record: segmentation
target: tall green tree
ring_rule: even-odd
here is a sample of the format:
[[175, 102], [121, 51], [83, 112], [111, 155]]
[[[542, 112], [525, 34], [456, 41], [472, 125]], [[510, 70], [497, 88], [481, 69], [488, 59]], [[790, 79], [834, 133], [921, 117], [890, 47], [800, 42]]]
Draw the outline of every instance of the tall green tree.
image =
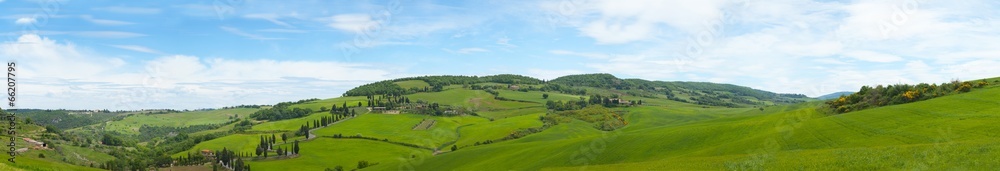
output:
[[293, 146], [293, 153], [295, 154], [299, 154], [300, 149], [298, 140], [295, 140]]

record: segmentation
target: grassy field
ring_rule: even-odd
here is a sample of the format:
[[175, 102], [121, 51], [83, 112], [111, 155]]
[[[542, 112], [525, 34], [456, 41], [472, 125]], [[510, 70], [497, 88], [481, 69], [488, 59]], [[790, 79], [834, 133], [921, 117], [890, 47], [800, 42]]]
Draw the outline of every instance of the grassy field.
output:
[[[551, 92], [532, 91], [526, 92], [506, 90], [498, 90], [500, 96], [505, 98], [517, 100], [521, 100], [534, 102], [540, 104], [545, 104], [548, 100], [557, 101], [561, 101], [580, 100], [580, 96]], [[547, 99], [543, 98], [543, 94], [548, 94], [549, 96]]]
[[[718, 170], [801, 169], [810, 170], [836, 168], [851, 170], [898, 170], [996, 168], [999, 164], [997, 154], [1000, 120], [1000, 88], [992, 88], [920, 102], [886, 107], [831, 116], [816, 111], [819, 103], [808, 103], [767, 109], [763, 112], [751, 109], [643, 107], [629, 108], [628, 120], [635, 121], [619, 131], [605, 132], [593, 130], [585, 124], [563, 124], [546, 131], [513, 141], [466, 148], [429, 159], [419, 166], [417, 170], [462, 170], [480, 168], [527, 170], [543, 169], [562, 170], [594, 169], [599, 170], [640, 170], [651, 169]], [[543, 165], [533, 161], [546, 161]], [[455, 166], [447, 163], [464, 163]]]
[[356, 107], [360, 101], [366, 106], [367, 101], [366, 97], [360, 96], [349, 96], [347, 97], [341, 97], [312, 101], [300, 104], [297, 104], [289, 106], [289, 109], [296, 108], [311, 109], [314, 111], [319, 111], [323, 107], [329, 110], [335, 103], [340, 108], [346, 102], [348, 107]]
[[460, 147], [470, 146], [475, 144], [477, 142], [482, 142], [486, 140], [494, 140], [502, 138], [519, 129], [523, 128], [540, 127], [542, 124], [539, 118], [540, 114], [532, 114], [530, 115], [525, 115], [503, 119], [496, 120], [491, 122], [486, 122], [478, 123], [463, 127], [460, 130], [461, 138], [454, 144]]
[[[343, 139], [319, 138], [314, 140], [300, 143], [300, 156], [296, 158], [281, 160], [259, 161], [250, 161], [249, 164], [253, 170], [288, 170], [292, 168], [295, 170], [323, 170], [327, 168], [333, 168], [337, 166], [343, 166], [344, 170], [349, 170], [357, 168], [358, 161], [363, 160], [380, 165], [406, 159], [421, 159], [428, 158], [432, 151], [422, 149], [418, 149], [377, 141], [353, 139]], [[392, 170], [396, 170], [394, 166]]]
[[500, 109], [509, 109], [545, 105], [543, 104], [529, 103], [510, 101], [505, 101], [495, 100], [492, 95], [484, 91], [464, 89], [451, 89], [439, 92], [419, 93], [408, 95], [406, 96], [412, 100], [421, 100], [444, 105], [460, 106], [477, 110]]
[[328, 117], [332, 115], [327, 112], [318, 112], [310, 114], [304, 117], [268, 122], [261, 123], [252, 127], [251, 130], [256, 131], [295, 131], [299, 129], [302, 125], [311, 124], [313, 121], [318, 120], [325, 116]]
[[[236, 134], [222, 137], [207, 141], [202, 142], [196, 145], [192, 148], [188, 150], [178, 153], [171, 155], [173, 157], [185, 156], [188, 152], [197, 154], [200, 150], [207, 149], [215, 151], [216, 150], [221, 150], [225, 148], [239, 152], [253, 152], [256, 148], [260, 141], [260, 136], [270, 136], [273, 134]], [[280, 134], [276, 134], [277, 141], [281, 142]]]
[[544, 114], [547, 109], [543, 106], [538, 106], [536, 107], [531, 107], [519, 109], [509, 109], [489, 111], [483, 111], [477, 112], [478, 115], [489, 118], [500, 119], [525, 115], [534, 114]]
[[65, 163], [58, 161], [61, 159], [56, 159], [52, 157], [42, 158], [37, 158], [37, 152], [32, 154], [27, 154], [20, 156], [16, 157], [16, 163], [13, 164], [9, 162], [4, 161], [2, 166], [0, 166], [0, 170], [5, 170], [9, 167], [14, 167], [13, 171], [14, 170], [20, 170], [43, 171], [59, 171], [70, 170], [87, 171], [91, 170], [96, 171], [102, 170], [103, 169], [94, 168], [83, 166], [74, 165]]
[[406, 81], [402, 81], [396, 82], [393, 83], [405, 89], [415, 88], [419, 88], [430, 87], [430, 85], [426, 82], [422, 80], [410, 80]]
[[[456, 140], [458, 137], [456, 130], [459, 126], [476, 123], [488, 122], [488, 120], [477, 117], [466, 116], [462, 117], [439, 117], [410, 114], [365, 114], [349, 120], [333, 125], [329, 127], [320, 129], [314, 132], [317, 136], [331, 136], [335, 134], [340, 134], [347, 136], [361, 135], [367, 137], [372, 137], [380, 139], [389, 139], [390, 141], [411, 143], [426, 147], [437, 147], [443, 145], [448, 142]], [[423, 130], [413, 130], [412, 127], [420, 123], [425, 119], [432, 119], [436, 120], [435, 124], [429, 129]]]
[[[386, 139], [391, 142], [360, 139], [338, 139], [322, 137], [302, 142], [301, 156], [289, 159], [250, 160], [253, 170], [320, 170], [340, 166], [350, 171], [362, 160], [379, 164], [363, 170], [572, 170], [828, 170], [832, 168], [847, 170], [986, 170], [1000, 167], [1000, 110], [1000, 85], [975, 90], [971, 92], [906, 104], [881, 107], [835, 115], [824, 112], [822, 101], [814, 101], [792, 105], [768, 106], [763, 109], [711, 107], [654, 98], [624, 97], [629, 100], [643, 100], [643, 106], [610, 108], [622, 114], [629, 124], [612, 132], [595, 129], [594, 124], [575, 120], [549, 127], [544, 131], [516, 139], [475, 146], [476, 142], [501, 139], [520, 129], [542, 127], [541, 117], [547, 111], [542, 105], [547, 100], [577, 100], [579, 96], [551, 93], [549, 99], [541, 99], [541, 92], [500, 91], [500, 96], [532, 103], [495, 100], [490, 94], [483, 91], [454, 88], [439, 92], [411, 94], [407, 97], [449, 105], [478, 108], [480, 117], [468, 116], [445, 117], [410, 114], [365, 114], [312, 132], [320, 137], [338, 134]], [[17, 165], [0, 165], [0, 170], [10, 167], [31, 170], [49, 166], [40, 164], [64, 160], [72, 163], [109, 160], [113, 157], [82, 148], [68, 147], [61, 153], [54, 151], [29, 151]], [[199, 143], [185, 152], [177, 153], [174, 157], [205, 149], [218, 150], [224, 147], [238, 151], [254, 151], [260, 136], [269, 134], [235, 134]], [[329, 113], [317, 112], [305, 117], [257, 124], [250, 131], [290, 132]], [[121, 123], [192, 124], [175, 120], [192, 119], [168, 115], [138, 115], [127, 118]], [[310, 102], [296, 106], [317, 110], [321, 107], [347, 102], [350, 107], [365, 97], [341, 97]], [[72, 170], [89, 169], [66, 164], [55, 164], [51, 170]], [[195, 133], [199, 135], [231, 129], [230, 125], [222, 128]], [[408, 147], [390, 142], [408, 143], [436, 150]], [[22, 132], [41, 132], [40, 127], [25, 127]], [[426, 129], [412, 129], [421, 124], [431, 126]], [[38, 159], [39, 152], [51, 157]], [[406, 85], [421, 84], [413, 82], [397, 82]], [[209, 123], [212, 118], [192, 123]], [[278, 147], [290, 147], [279, 140]], [[460, 148], [454, 151], [448, 149], [453, 145]], [[224, 114], [203, 114], [215, 117]], [[612, 89], [602, 93], [615, 93]], [[128, 129], [127, 125], [116, 128]]]
[[122, 119], [124, 120], [108, 122], [105, 128], [107, 130], [115, 131], [128, 134], [138, 134], [138, 130], [142, 125], [180, 127], [195, 125], [216, 124], [224, 123], [230, 120], [230, 117], [238, 115], [241, 118], [245, 118], [258, 109], [250, 108], [236, 108], [234, 109], [226, 109], [203, 111], [197, 111], [163, 114], [136, 114]]

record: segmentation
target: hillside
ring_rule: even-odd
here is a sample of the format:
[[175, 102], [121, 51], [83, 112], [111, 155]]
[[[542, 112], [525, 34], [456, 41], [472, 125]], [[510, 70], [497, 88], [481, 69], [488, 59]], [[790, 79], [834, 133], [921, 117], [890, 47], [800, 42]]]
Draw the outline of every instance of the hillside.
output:
[[[344, 96], [362, 96], [387, 94], [400, 95], [428, 92], [439, 92], [444, 91], [444, 87], [454, 85], [471, 86], [475, 90], [485, 90], [489, 89], [498, 90], [507, 89], [528, 92], [534, 91], [549, 92], [556, 92], [575, 95], [600, 95], [605, 97], [632, 96], [651, 98], [664, 98], [681, 102], [710, 106], [735, 107], [748, 107], [805, 102], [812, 99], [800, 94], [780, 94], [736, 85], [701, 82], [675, 82], [651, 81], [640, 79], [621, 79], [609, 74], [585, 74], [564, 76], [545, 82], [538, 79], [519, 75], [504, 74], [500, 75], [479, 77], [471, 76], [429, 76], [394, 79], [363, 85], [347, 91]], [[424, 88], [418, 86], [427, 84]]]
[[[29, 170], [47, 167], [46, 162], [58, 170], [110, 169], [121, 170], [137, 167], [186, 170], [211, 170], [215, 167], [202, 152], [225, 156], [226, 167], [252, 168], [256, 170], [284, 170], [291, 165], [303, 170], [353, 170], [545, 170], [822, 170], [832, 168], [851, 170], [937, 170], [999, 167], [1000, 135], [993, 131], [1000, 129], [1000, 89], [999, 78], [969, 81], [988, 83], [960, 91], [962, 82], [942, 89], [951, 92], [891, 105], [873, 105], [861, 110], [835, 112], [837, 100], [817, 101], [794, 94], [779, 94], [736, 85], [695, 82], [674, 82], [621, 79], [608, 74], [567, 75], [547, 82], [514, 75], [478, 77], [454, 76], [430, 76], [382, 81], [382, 86], [396, 86], [405, 90], [396, 94], [372, 84], [360, 86], [354, 92], [391, 92], [385, 94], [302, 100], [266, 106], [251, 105], [207, 110], [148, 113], [121, 113], [79, 119], [83, 123], [95, 123], [63, 130], [43, 121], [42, 126], [23, 125], [20, 131], [61, 148], [57, 150], [28, 150], [25, 164], [0, 166]], [[873, 99], [891, 99], [901, 95], [891, 93], [881, 85], [861, 97]], [[892, 85], [893, 89], [914, 90], [916, 86]], [[739, 98], [753, 103], [741, 103]]]

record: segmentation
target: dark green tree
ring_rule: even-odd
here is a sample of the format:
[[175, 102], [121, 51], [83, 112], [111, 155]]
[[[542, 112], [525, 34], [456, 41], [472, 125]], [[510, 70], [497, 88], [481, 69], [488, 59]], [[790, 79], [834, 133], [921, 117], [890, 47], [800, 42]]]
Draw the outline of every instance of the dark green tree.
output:
[[299, 154], [300, 149], [299, 144], [300, 143], [296, 140], [295, 139], [293, 146], [293, 154]]

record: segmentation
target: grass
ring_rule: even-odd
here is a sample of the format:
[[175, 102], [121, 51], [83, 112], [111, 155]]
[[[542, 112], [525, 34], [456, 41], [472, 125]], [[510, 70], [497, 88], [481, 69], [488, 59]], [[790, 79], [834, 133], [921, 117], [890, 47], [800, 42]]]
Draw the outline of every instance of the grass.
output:
[[[253, 170], [319, 170], [341, 166], [348, 170], [354, 169], [360, 159], [379, 164], [364, 170], [395, 170], [411, 168], [415, 170], [828, 170], [832, 168], [847, 170], [988, 170], [1000, 166], [1000, 102], [1000, 85], [919, 102], [875, 108], [830, 116], [819, 109], [823, 102], [817, 101], [797, 104], [765, 107], [763, 111], [756, 108], [707, 107], [661, 99], [625, 97], [630, 100], [643, 100], [643, 106], [611, 108], [623, 112], [629, 124], [614, 131], [599, 131], [592, 124], [575, 119], [518, 139], [474, 146], [475, 142], [499, 139], [520, 128], [538, 127], [542, 125], [538, 118], [546, 112], [540, 104], [492, 100], [492, 95], [482, 91], [455, 88], [440, 92], [412, 94], [410, 98], [466, 107], [479, 106], [479, 116], [443, 117], [409, 114], [367, 114], [315, 131], [317, 135], [359, 135], [441, 149], [443, 153], [432, 155], [433, 151], [373, 140], [320, 138], [302, 142], [301, 157], [280, 160], [250, 161]], [[200, 143], [187, 151], [206, 149], [218, 150], [225, 147], [239, 151], [253, 150], [259, 140], [259, 134], [236, 134]], [[264, 123], [253, 126], [256, 131], [293, 131], [303, 124], [330, 114], [320, 112], [301, 118]], [[501, 91], [501, 96], [518, 100], [535, 101], [541, 98], [539, 92]], [[319, 107], [364, 97], [344, 97], [317, 101], [299, 105]], [[53, 158], [33, 159], [29, 153], [25, 171], [44, 166], [36, 163], [56, 162], [58, 154], [52, 154]], [[425, 131], [411, 129], [425, 120], [436, 120], [435, 124]], [[55, 165], [53, 170], [78, 170], [71, 165], [63, 166]], [[106, 160], [108, 156], [80, 154], [96, 160]], [[569, 95], [557, 97], [551, 92], [549, 98], [575, 98]], [[448, 149], [452, 144], [461, 148], [453, 152]]]
[[245, 118], [258, 109], [251, 108], [236, 108], [234, 109], [226, 109], [203, 111], [197, 111], [163, 114], [135, 114], [118, 121], [108, 122], [105, 128], [106, 130], [115, 131], [128, 134], [138, 134], [138, 130], [142, 125], [155, 126], [159, 126], [180, 127], [196, 125], [219, 124], [230, 121], [229, 117], [239, 115], [240, 118]]
[[253, 131], [296, 131], [303, 125], [309, 124], [312, 125], [313, 121], [318, 120], [325, 116], [326, 117], [333, 116], [327, 112], [317, 112], [311, 114], [304, 117], [275, 121], [271, 121], [262, 123], [255, 125], [250, 129]]
[[546, 111], [545, 107], [541, 106], [536, 106], [538, 107], [533, 107], [518, 109], [501, 110], [489, 111], [485, 111], [477, 112], [477, 114], [484, 117], [496, 119], [500, 119], [525, 115], [536, 114], [542, 114]]
[[[498, 90], [500, 96], [505, 98], [517, 100], [521, 100], [534, 102], [540, 104], [545, 104], [548, 100], [557, 101], [563, 101], [580, 100], [581, 96], [565, 94], [553, 92], [549, 92], [533, 91], [526, 92], [506, 90]], [[550, 96], [547, 98], [543, 98], [543, 94], [547, 94]]]
[[474, 110], [510, 109], [544, 105], [545, 104], [528, 103], [512, 101], [505, 101], [495, 100], [492, 94], [480, 90], [458, 89], [451, 89], [439, 92], [419, 93], [408, 95], [406, 96], [414, 101], [417, 100], [421, 100], [444, 105], [459, 106], [473, 109]]
[[[56, 152], [49, 150], [43, 152], [39, 152], [35, 150], [30, 151], [30, 152], [20, 155], [15, 159], [17, 163], [12, 163], [4, 161], [5, 166], [0, 166], [0, 170], [6, 167], [14, 167], [20, 169], [26, 170], [41, 171], [53, 171], [76, 170], [80, 170], [85, 171], [90, 170], [94, 170], [96, 171], [101, 169], [75, 165], [61, 162], [61, 157]], [[46, 156], [46, 158], [38, 158], [38, 153], [44, 153]]]
[[430, 85], [426, 82], [422, 80], [410, 80], [406, 81], [402, 81], [396, 82], [393, 83], [405, 89], [415, 88], [419, 88], [430, 87]]
[[318, 111], [324, 107], [329, 110], [333, 105], [337, 105], [339, 109], [346, 101], [347, 107], [356, 107], [359, 102], [365, 103], [363, 105], [367, 103], [366, 97], [360, 96], [349, 96], [347, 97], [342, 97], [326, 99], [307, 102], [305, 103], [292, 105], [287, 108], [291, 109], [296, 108], [311, 109], [314, 111]]
[[[456, 140], [458, 137], [456, 130], [459, 126], [475, 123], [488, 122], [486, 119], [468, 116], [460, 117], [438, 117], [422, 115], [408, 114], [367, 114], [324, 128], [313, 132], [319, 136], [331, 136], [337, 134], [341, 134], [347, 136], [361, 135], [365, 137], [372, 137], [380, 139], [388, 139], [389, 141], [409, 143], [432, 148], [444, 145], [448, 142]], [[436, 120], [435, 124], [428, 129], [424, 130], [413, 130], [412, 127], [422, 122], [425, 119], [431, 119]]]
[[475, 144], [477, 142], [482, 142], [488, 140], [496, 140], [502, 138], [519, 129], [524, 128], [540, 127], [542, 124], [538, 117], [542, 114], [532, 114], [530, 115], [525, 115], [503, 119], [496, 120], [491, 122], [476, 123], [468, 126], [462, 127], [460, 131], [461, 137], [455, 144], [460, 147], [470, 146]]
[[[225, 148], [229, 150], [233, 150], [239, 152], [254, 152], [256, 148], [260, 141], [260, 136], [270, 136], [273, 134], [235, 134], [226, 136], [207, 141], [202, 142], [187, 150], [172, 155], [170, 156], [175, 158], [181, 156], [186, 156], [188, 152], [198, 154], [201, 150], [206, 149], [216, 151]], [[275, 134], [278, 142], [282, 141], [280, 140], [280, 134]]]
[[253, 170], [288, 170], [292, 168], [295, 170], [323, 170], [327, 168], [333, 168], [337, 166], [342, 166], [347, 170], [351, 170], [357, 167], [357, 163], [362, 160], [382, 165], [396, 161], [413, 158], [420, 159], [428, 158], [430, 155], [430, 150], [418, 149], [383, 142], [367, 140], [353, 139], [343, 139], [319, 138], [314, 140], [300, 143], [300, 156], [296, 158], [281, 160], [259, 161], [252, 161], [248, 162]]
[[[614, 170], [678, 169], [683, 170], [820, 170], [832, 168], [842, 168], [848, 170], [972, 170], [998, 167], [1000, 145], [997, 140], [1000, 135], [1000, 107], [1000, 88], [990, 88], [919, 102], [885, 107], [829, 116], [817, 110], [821, 101], [788, 106], [770, 107], [763, 111], [747, 108], [710, 108], [653, 106], [625, 108], [630, 112], [625, 117], [633, 123], [619, 130], [609, 132], [599, 131], [579, 121], [558, 125], [542, 132], [519, 139], [489, 145], [468, 147], [427, 159], [417, 166], [417, 170], [472, 170], [486, 168], [493, 170], [579, 170], [583, 169]], [[389, 165], [375, 169], [390, 169]]]

